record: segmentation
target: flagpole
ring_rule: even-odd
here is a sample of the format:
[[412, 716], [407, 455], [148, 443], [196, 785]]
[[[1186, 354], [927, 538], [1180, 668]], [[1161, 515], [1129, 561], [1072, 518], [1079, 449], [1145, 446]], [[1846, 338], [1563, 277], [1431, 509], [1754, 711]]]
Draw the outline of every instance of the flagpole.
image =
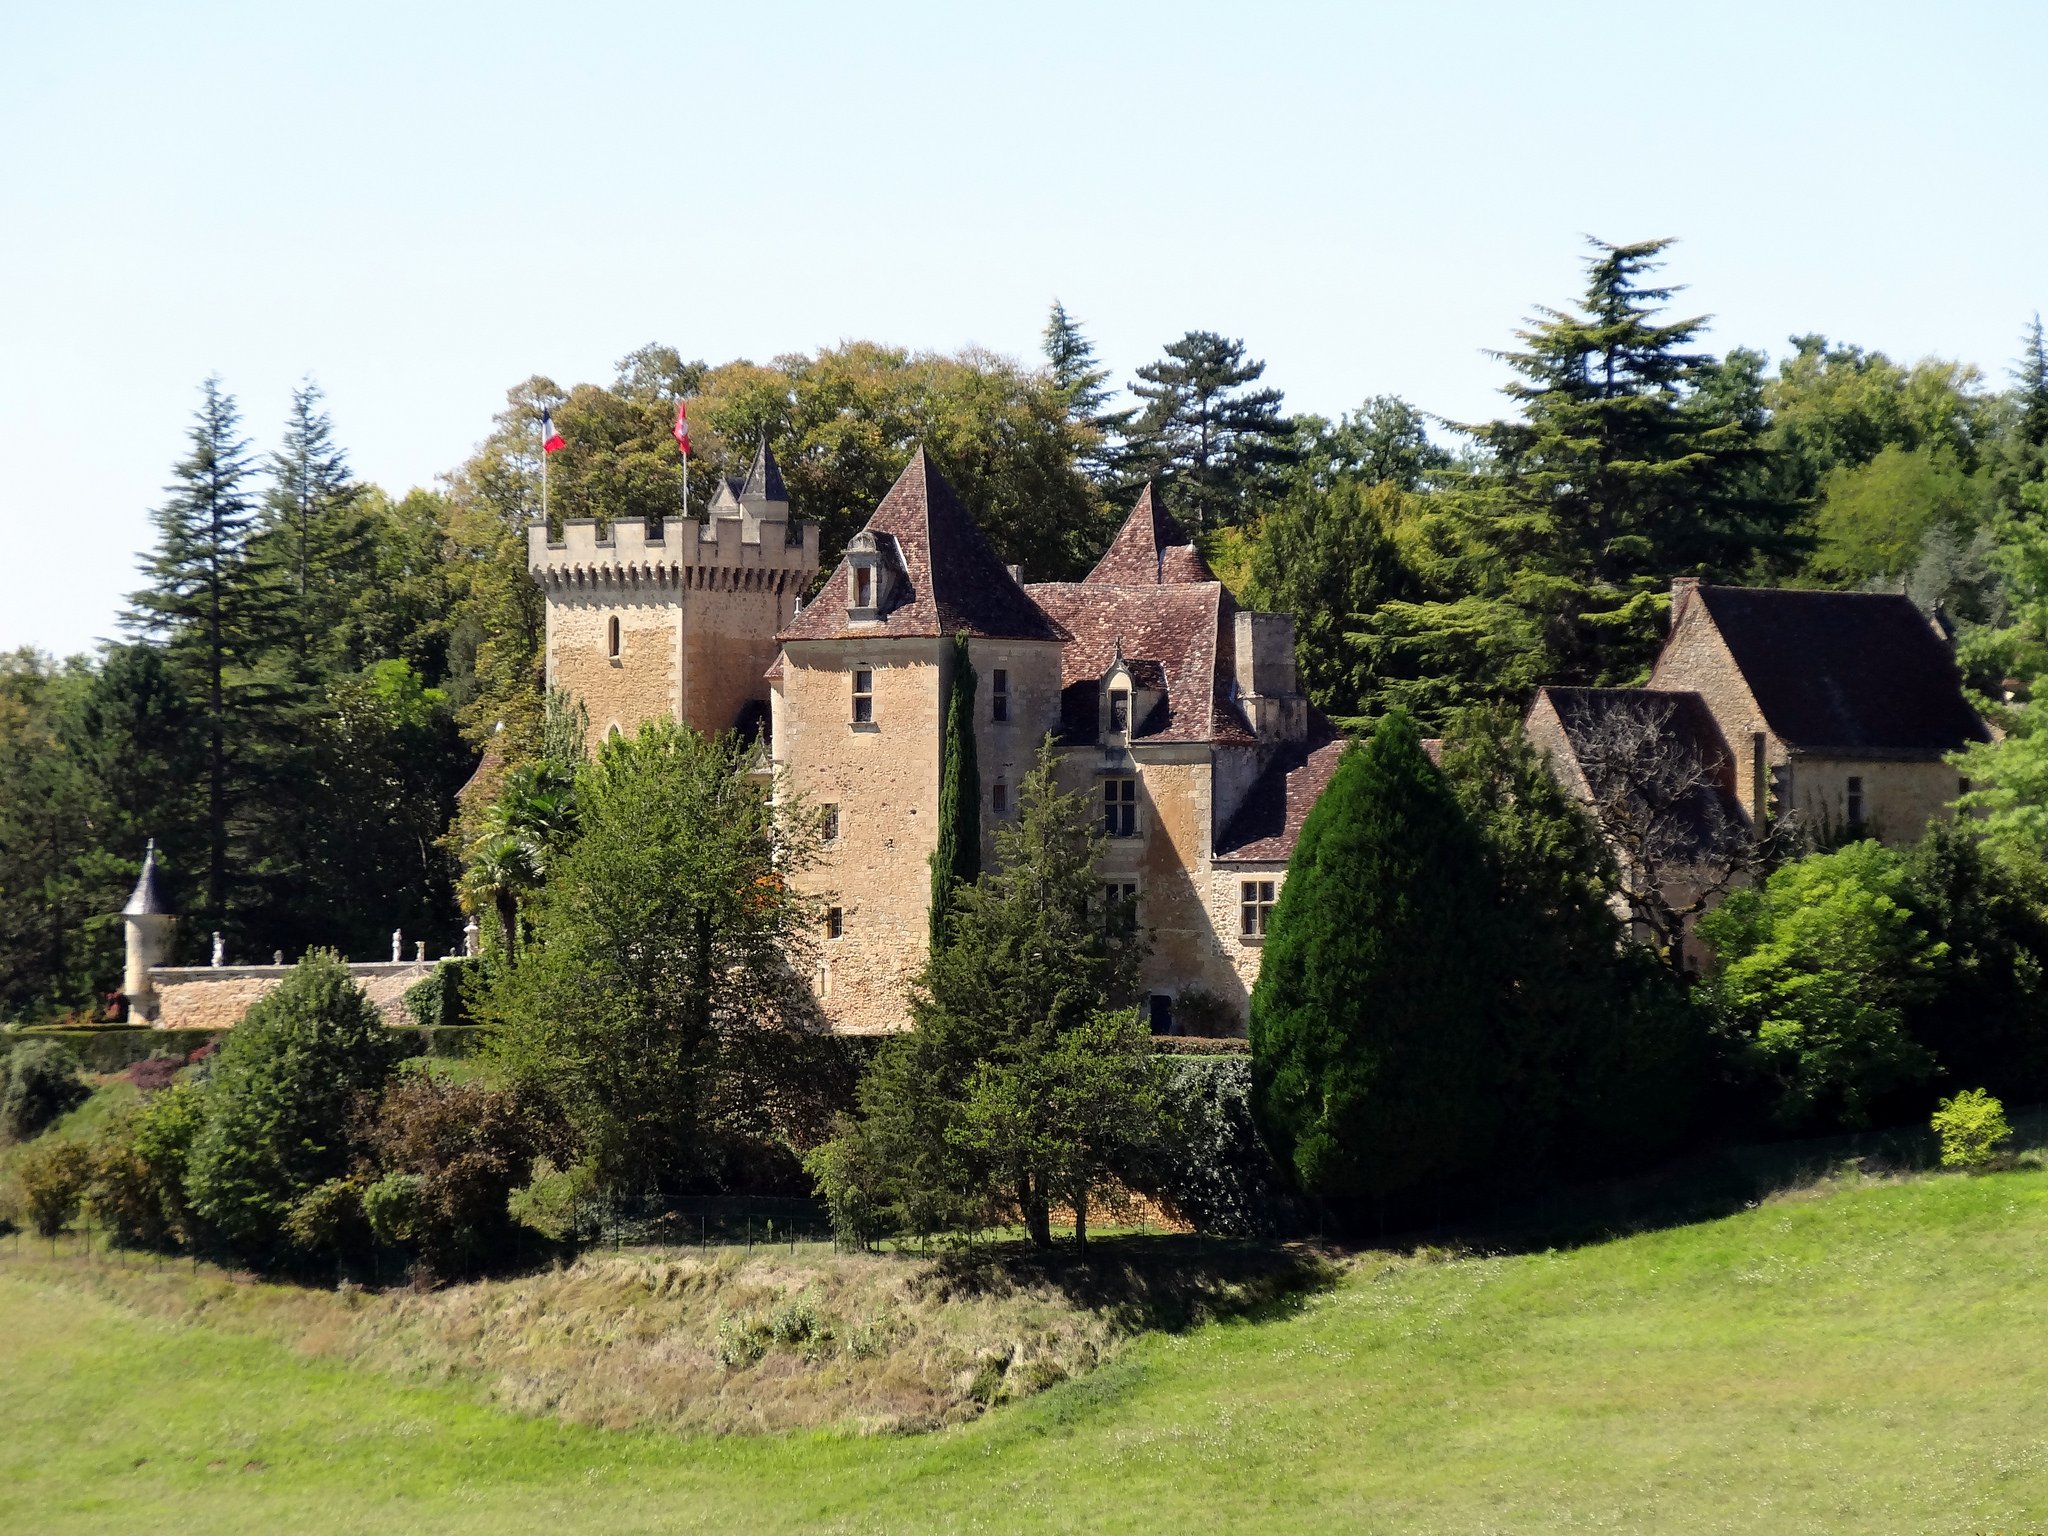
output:
[[553, 536], [549, 513], [549, 454], [546, 447], [547, 427], [547, 417], [544, 412], [541, 429], [543, 440], [542, 448], [543, 492], [543, 524], [549, 528], [549, 538]]

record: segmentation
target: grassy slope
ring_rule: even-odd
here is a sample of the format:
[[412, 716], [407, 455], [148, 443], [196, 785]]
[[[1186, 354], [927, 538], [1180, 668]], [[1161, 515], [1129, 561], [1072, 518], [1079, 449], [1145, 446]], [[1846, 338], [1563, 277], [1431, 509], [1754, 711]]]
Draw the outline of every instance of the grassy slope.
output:
[[0, 1260], [0, 1509], [34, 1529], [362, 1530], [1147, 1529], [1990, 1531], [2039, 1526], [2048, 1510], [2048, 1467], [2037, 1422], [2048, 1372], [2038, 1347], [2048, 1315], [2039, 1256], [2048, 1249], [2048, 1174], [2019, 1174], [1878, 1186], [1772, 1203], [1728, 1220], [1555, 1255], [1367, 1269], [1280, 1321], [1226, 1324], [1142, 1343], [1105, 1370], [964, 1428], [913, 1439], [679, 1439], [515, 1419], [456, 1394], [294, 1356], [271, 1342], [147, 1319]]

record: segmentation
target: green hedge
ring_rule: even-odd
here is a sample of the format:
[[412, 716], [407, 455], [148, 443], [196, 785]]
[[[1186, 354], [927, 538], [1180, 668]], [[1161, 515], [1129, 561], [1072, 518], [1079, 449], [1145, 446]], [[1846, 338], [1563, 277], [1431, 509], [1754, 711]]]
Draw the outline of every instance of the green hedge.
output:
[[402, 997], [403, 1005], [419, 1027], [432, 1029], [468, 1026], [473, 1022], [468, 1007], [468, 999], [479, 973], [477, 959], [451, 958], [440, 961], [427, 976], [406, 990]]
[[1174, 1123], [1135, 1183], [1201, 1232], [1236, 1237], [1268, 1236], [1291, 1229], [1298, 1220], [1288, 1183], [1257, 1132], [1250, 1111], [1251, 1062], [1248, 1053], [1225, 1056], [1173, 1056], [1166, 1063], [1170, 1078], [1168, 1101], [1175, 1109]]
[[0, 1054], [5, 1054], [31, 1040], [58, 1040], [66, 1046], [89, 1074], [119, 1073], [138, 1062], [159, 1055], [189, 1056], [193, 1052], [224, 1037], [222, 1031], [196, 1030], [167, 1030], [125, 1025], [83, 1028], [50, 1026], [0, 1032]]

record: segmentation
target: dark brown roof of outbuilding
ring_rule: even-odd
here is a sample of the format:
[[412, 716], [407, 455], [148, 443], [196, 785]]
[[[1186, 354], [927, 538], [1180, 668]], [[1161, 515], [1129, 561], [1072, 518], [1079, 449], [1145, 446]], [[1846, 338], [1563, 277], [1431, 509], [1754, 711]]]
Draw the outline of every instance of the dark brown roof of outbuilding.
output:
[[1086, 580], [1090, 584], [1135, 585], [1153, 586], [1212, 582], [1216, 579], [1187, 533], [1167, 511], [1154, 485], [1146, 484], [1129, 516]]
[[841, 560], [812, 603], [777, 636], [781, 641], [869, 637], [942, 637], [965, 631], [974, 637], [1064, 641], [1068, 634], [1044, 613], [1007, 570], [921, 447], [865, 525], [895, 569], [895, 582], [888, 609], [879, 622], [852, 624], [846, 616], [846, 562]]
[[1067, 735], [1094, 739], [1098, 683], [1121, 650], [1140, 687], [1152, 687], [1153, 665], [1166, 693], [1163, 703], [1134, 724], [1134, 740], [1252, 742], [1255, 738], [1241, 712], [1230, 700], [1234, 610], [1220, 582], [1165, 587], [1109, 587], [1092, 582], [1032, 584], [1028, 591], [1041, 608], [1073, 637], [1062, 653], [1063, 719]]
[[1308, 813], [1328, 785], [1349, 740], [1332, 734], [1326, 723], [1319, 720], [1308, 742], [1286, 749], [1262, 774], [1217, 839], [1215, 858], [1219, 862], [1277, 862], [1289, 859]]
[[1594, 688], [1551, 686], [1538, 689], [1538, 701], [1550, 700], [1580, 772], [1597, 797], [1607, 788], [1596, 781], [1598, 765], [1589, 766], [1582, 751], [1591, 733], [1607, 720], [1627, 710], [1656, 724], [1660, 740], [1691, 753], [1712, 774], [1713, 788], [1696, 791], [1685, 804], [1671, 806], [1671, 814], [1684, 827], [1696, 849], [1711, 847], [1722, 827], [1739, 824], [1745, 815], [1737, 796], [1736, 771], [1732, 753], [1705, 699], [1698, 692], [1626, 688]]
[[1990, 737], [1984, 723], [1966, 701], [1952, 652], [1911, 599], [1903, 595], [1701, 586], [1697, 594], [1725, 641], [1773, 733], [1799, 749], [1935, 756]]

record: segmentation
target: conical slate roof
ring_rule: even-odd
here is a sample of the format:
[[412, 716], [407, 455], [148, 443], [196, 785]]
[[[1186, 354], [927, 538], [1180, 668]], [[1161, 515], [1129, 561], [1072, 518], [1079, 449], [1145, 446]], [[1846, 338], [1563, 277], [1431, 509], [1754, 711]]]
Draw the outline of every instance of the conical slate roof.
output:
[[1040, 609], [1011, 575], [921, 447], [865, 525], [893, 568], [895, 589], [879, 622], [850, 623], [845, 604], [845, 561], [836, 568], [817, 597], [778, 637], [786, 641], [870, 636], [939, 637], [965, 631], [973, 637], [1065, 641], [1069, 634]]
[[1149, 482], [1120, 530], [1085, 581], [1091, 584], [1122, 585], [1171, 585], [1209, 582], [1216, 579], [1183, 527], [1166, 511], [1163, 499]]
[[787, 502], [788, 498], [784, 483], [774, 456], [763, 438], [746, 479], [736, 493], [741, 500], [759, 499], [774, 502]]
[[165, 915], [168, 911], [161, 898], [157, 885], [154, 840], [150, 839], [141, 872], [130, 898], [121, 915], [126, 916]]

